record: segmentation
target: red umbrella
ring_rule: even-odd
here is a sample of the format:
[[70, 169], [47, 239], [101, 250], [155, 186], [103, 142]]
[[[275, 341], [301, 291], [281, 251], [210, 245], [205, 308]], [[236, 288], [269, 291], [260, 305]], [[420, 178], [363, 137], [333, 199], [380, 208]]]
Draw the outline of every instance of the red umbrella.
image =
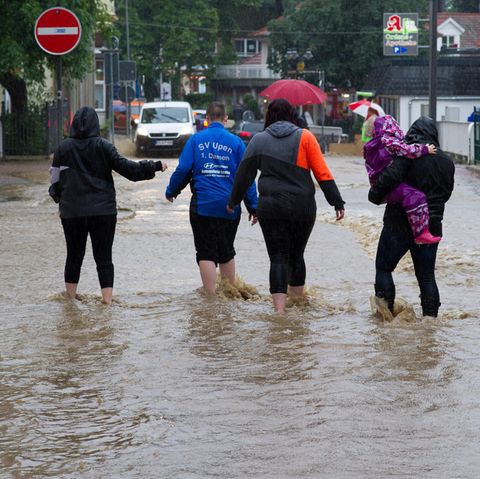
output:
[[309, 104], [321, 104], [326, 100], [327, 96], [324, 91], [307, 81], [294, 79], [283, 79], [275, 82], [261, 92], [259, 95], [271, 100], [282, 98], [288, 101], [293, 105], [297, 106]]

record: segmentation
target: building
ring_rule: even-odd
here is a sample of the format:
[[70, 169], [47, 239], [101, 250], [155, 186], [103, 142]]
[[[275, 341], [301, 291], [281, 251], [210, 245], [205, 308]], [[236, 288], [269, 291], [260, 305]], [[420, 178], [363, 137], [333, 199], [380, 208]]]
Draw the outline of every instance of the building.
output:
[[[480, 107], [480, 13], [454, 13], [444, 12], [438, 14], [438, 33], [437, 48], [439, 53], [437, 63], [437, 121], [448, 121], [465, 122], [475, 106]], [[367, 79], [364, 86], [365, 90], [374, 91], [377, 100], [386, 112], [394, 116], [399, 122], [402, 130], [406, 131], [414, 120], [422, 115], [429, 115], [429, 64], [427, 58], [406, 57], [398, 58], [388, 57], [377, 65]]]
[[211, 87], [217, 100], [232, 105], [242, 105], [244, 96], [250, 94], [257, 99], [259, 93], [274, 81], [280, 78], [280, 74], [275, 72], [268, 67], [268, 59], [271, 48], [271, 44], [267, 27], [264, 27], [243, 37], [239, 37], [234, 40], [235, 50], [237, 57], [237, 63], [232, 65], [219, 65], [211, 81]]

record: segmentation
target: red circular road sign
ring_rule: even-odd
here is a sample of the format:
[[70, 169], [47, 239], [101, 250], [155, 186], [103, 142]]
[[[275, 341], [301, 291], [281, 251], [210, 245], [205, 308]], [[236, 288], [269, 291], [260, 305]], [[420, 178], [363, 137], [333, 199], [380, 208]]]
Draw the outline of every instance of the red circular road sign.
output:
[[68, 9], [61, 7], [53, 7], [43, 12], [36, 21], [34, 31], [36, 40], [39, 46], [46, 52], [53, 55], [63, 55], [72, 51], [79, 43], [81, 36], [81, 25], [76, 15]]

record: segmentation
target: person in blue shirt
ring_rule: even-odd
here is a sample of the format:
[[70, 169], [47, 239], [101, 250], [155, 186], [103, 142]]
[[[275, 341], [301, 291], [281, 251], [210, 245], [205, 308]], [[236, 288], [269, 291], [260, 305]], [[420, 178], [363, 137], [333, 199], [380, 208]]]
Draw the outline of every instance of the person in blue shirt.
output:
[[[224, 126], [227, 119], [224, 105], [218, 102], [212, 102], [207, 109], [208, 128], [190, 137], [181, 154], [178, 165], [171, 178], [165, 194], [168, 201], [172, 202], [189, 183], [192, 194], [190, 205], [190, 221], [193, 233], [197, 260], [203, 285], [206, 290], [212, 293], [216, 290], [216, 269], [219, 264], [221, 276], [227, 278], [231, 284], [235, 284], [235, 255], [234, 242], [241, 214], [240, 206], [236, 206], [232, 214], [227, 212], [226, 207], [232, 188], [234, 177], [245, 150], [244, 144], [240, 138], [227, 131]], [[256, 217], [257, 197], [256, 186], [253, 182], [245, 195], [244, 202], [249, 214], [249, 219], [254, 225], [257, 221]]]

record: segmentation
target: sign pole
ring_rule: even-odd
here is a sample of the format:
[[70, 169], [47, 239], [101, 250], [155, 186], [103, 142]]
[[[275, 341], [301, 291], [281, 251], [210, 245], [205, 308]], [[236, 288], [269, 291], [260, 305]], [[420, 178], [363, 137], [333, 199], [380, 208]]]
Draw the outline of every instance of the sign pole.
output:
[[111, 141], [114, 146], [115, 143], [114, 119], [113, 109], [114, 93], [114, 85], [113, 76], [114, 76], [113, 72], [114, 66], [113, 57], [113, 53], [110, 53], [109, 57], [110, 65], [110, 70], [112, 73], [110, 83], [110, 92], [109, 107], [110, 121]]
[[57, 94], [57, 148], [63, 139], [63, 107], [63, 103], [62, 96], [63, 98], [62, 85], [62, 57], [57, 55], [56, 68]]
[[430, 0], [430, 36], [429, 67], [429, 115], [436, 123], [437, 117], [436, 113], [437, 101], [437, 28], [438, 0]]
[[34, 30], [35, 39], [40, 48], [48, 54], [58, 56], [55, 65], [55, 70], [57, 94], [56, 102], [57, 108], [57, 113], [56, 115], [57, 127], [55, 136], [57, 147], [63, 139], [63, 102], [62, 79], [62, 55], [68, 54], [79, 44], [81, 37], [81, 25], [79, 20], [75, 14], [66, 8], [60, 7], [53, 7], [46, 10], [40, 14], [35, 23]]

